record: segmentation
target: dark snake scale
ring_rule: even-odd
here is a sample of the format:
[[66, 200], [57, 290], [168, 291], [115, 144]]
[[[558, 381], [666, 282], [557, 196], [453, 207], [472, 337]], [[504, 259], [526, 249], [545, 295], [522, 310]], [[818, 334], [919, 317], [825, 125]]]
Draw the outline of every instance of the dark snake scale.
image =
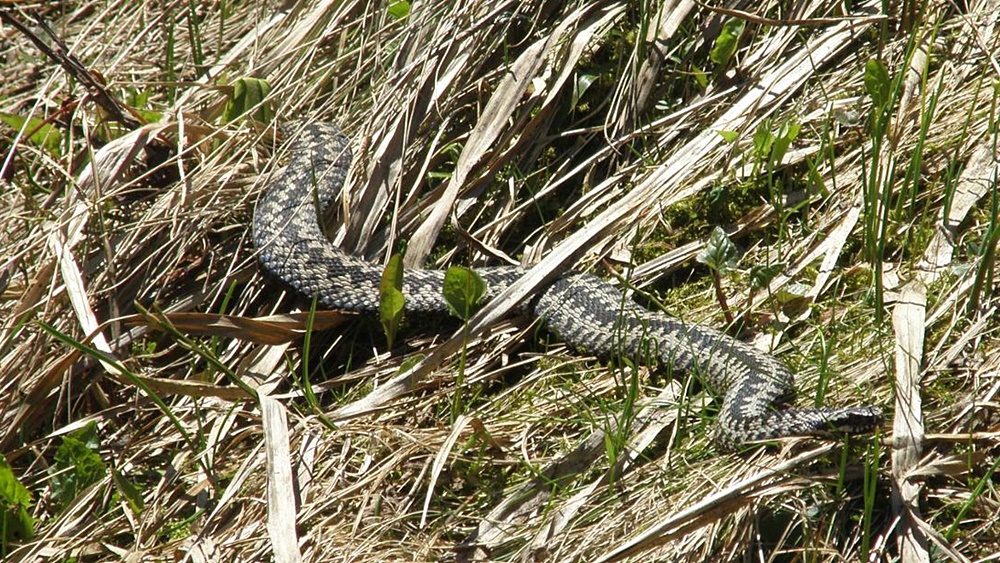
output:
[[[797, 435], [870, 432], [881, 423], [881, 410], [872, 406], [841, 408], [793, 409], [782, 408], [794, 393], [792, 372], [770, 355], [712, 329], [639, 307], [608, 282], [590, 274], [572, 273], [553, 282], [522, 307], [523, 311], [538, 318], [542, 326], [573, 346], [599, 356], [625, 356], [641, 361], [652, 356], [660, 366], [683, 372], [695, 370], [712, 389], [724, 396], [715, 437], [722, 447], [729, 448], [748, 442]], [[267, 187], [255, 210], [252, 231], [263, 268], [307, 297], [315, 296], [324, 306], [336, 310], [377, 313], [381, 267], [346, 253], [329, 242], [321, 230], [318, 210], [335, 201], [346, 180], [351, 158], [348, 140], [336, 125], [312, 122], [295, 135], [287, 168]], [[444, 272], [437, 270], [406, 270], [403, 285], [407, 312], [447, 312], [442, 294]], [[486, 299], [495, 297], [523, 273], [516, 267], [497, 267], [476, 270], [488, 284]]]

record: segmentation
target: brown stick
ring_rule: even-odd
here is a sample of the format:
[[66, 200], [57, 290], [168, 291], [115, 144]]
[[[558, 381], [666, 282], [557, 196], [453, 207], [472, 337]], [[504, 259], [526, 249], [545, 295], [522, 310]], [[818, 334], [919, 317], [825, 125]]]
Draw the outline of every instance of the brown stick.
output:
[[108, 93], [102, 81], [71, 53], [68, 47], [45, 22], [40, 16], [35, 15], [31, 16], [34, 21], [51, 40], [54, 47], [49, 45], [33, 32], [23, 23], [17, 19], [9, 9], [0, 9], [0, 21], [13, 27], [26, 36], [41, 51], [47, 56], [61, 65], [66, 72], [88, 88], [90, 97], [114, 120], [131, 129], [137, 128], [141, 125], [139, 121], [130, 116], [126, 106]]

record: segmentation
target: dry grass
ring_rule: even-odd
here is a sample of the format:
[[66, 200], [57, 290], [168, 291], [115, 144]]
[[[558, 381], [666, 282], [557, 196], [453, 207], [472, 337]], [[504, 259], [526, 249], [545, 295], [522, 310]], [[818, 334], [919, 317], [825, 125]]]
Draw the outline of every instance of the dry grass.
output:
[[[76, 1], [0, 8], [43, 37], [28, 15], [37, 12], [143, 128], [122, 126], [68, 71], [8, 24], [1, 28], [3, 129], [0, 380], [0, 444], [14, 475], [32, 493], [35, 536], [3, 542], [11, 560], [546, 560], [992, 560], [1000, 550], [997, 480], [1000, 349], [996, 346], [997, 138], [997, 3], [913, 5], [882, 18], [870, 2], [845, 15], [838, 1], [754, 6], [753, 14], [795, 23], [747, 22], [734, 59], [718, 69], [708, 54], [727, 17], [691, 3], [661, 14], [653, 3], [417, 2], [403, 19], [373, 2], [132, 3]], [[727, 227], [744, 252], [723, 286], [758, 341], [798, 370], [799, 404], [879, 404], [889, 413], [882, 435], [842, 442], [803, 438], [723, 456], [710, 444], [714, 398], [699, 386], [566, 350], [509, 310], [549, 276], [572, 266], [618, 278], [665, 303], [671, 313], [717, 326], [722, 318], [708, 274], [692, 260], [716, 223]], [[378, 324], [321, 311], [303, 342], [309, 315], [285, 316], [302, 303], [259, 275], [246, 228], [255, 199], [283, 157], [270, 123], [222, 119], [235, 78], [266, 78], [276, 124], [303, 119], [338, 121], [355, 141], [350, 198], [332, 219], [337, 241], [378, 261], [405, 242], [410, 265], [521, 263], [535, 265], [518, 285], [459, 330], [455, 321], [410, 319], [401, 345], [388, 352]], [[85, 473], [65, 460], [66, 441], [93, 421], [102, 465], [67, 496], [65, 478]], [[898, 81], [880, 134], [863, 77], [871, 59], [879, 59]], [[794, 121], [802, 126], [784, 159], [772, 167], [753, 150], [754, 132]], [[54, 126], [60, 142], [44, 146], [16, 121], [30, 116]], [[776, 274], [753, 292], [753, 272], [767, 265]]]

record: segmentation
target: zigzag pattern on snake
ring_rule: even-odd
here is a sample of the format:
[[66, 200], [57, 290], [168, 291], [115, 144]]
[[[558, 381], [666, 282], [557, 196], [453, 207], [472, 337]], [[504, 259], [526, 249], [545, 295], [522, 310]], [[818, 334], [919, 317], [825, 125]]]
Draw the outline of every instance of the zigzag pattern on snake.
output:
[[[660, 365], [679, 371], [698, 370], [705, 382], [724, 397], [715, 435], [720, 446], [730, 448], [747, 442], [796, 435], [869, 432], [881, 423], [881, 411], [874, 406], [804, 409], [782, 408], [794, 393], [792, 373], [774, 357], [715, 330], [641, 308], [612, 285], [589, 273], [571, 273], [552, 282], [522, 308], [539, 319], [543, 327], [573, 346], [602, 357], [623, 355], [640, 361], [653, 351]], [[335, 310], [377, 313], [381, 268], [333, 246], [324, 235], [319, 224], [320, 209], [335, 201], [346, 180], [351, 158], [348, 140], [337, 126], [327, 123], [310, 123], [294, 136], [289, 165], [265, 190], [254, 213], [252, 231], [262, 267], [307, 297], [316, 296], [322, 305]], [[406, 270], [403, 289], [407, 312], [447, 312], [442, 293], [444, 272], [437, 270]], [[488, 286], [486, 298], [493, 298], [523, 273], [513, 266], [477, 269]]]

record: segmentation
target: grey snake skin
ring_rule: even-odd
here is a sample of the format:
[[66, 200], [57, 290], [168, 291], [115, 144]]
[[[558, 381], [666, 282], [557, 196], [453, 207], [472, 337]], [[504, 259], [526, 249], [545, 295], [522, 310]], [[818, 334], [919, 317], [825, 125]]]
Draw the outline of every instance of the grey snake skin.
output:
[[[721, 447], [732, 448], [748, 442], [800, 435], [871, 432], [881, 421], [881, 410], [873, 406], [838, 408], [792, 409], [782, 408], [794, 393], [792, 373], [772, 356], [710, 328], [686, 322], [638, 306], [610, 284], [588, 273], [571, 273], [553, 282], [522, 307], [525, 312], [538, 318], [543, 327], [575, 347], [599, 356], [624, 356], [640, 361], [651, 357], [662, 367], [684, 372], [695, 370], [710, 387], [724, 396], [715, 436]], [[310, 123], [293, 137], [289, 166], [265, 189], [253, 217], [252, 234], [263, 268], [307, 297], [316, 296], [323, 306], [336, 310], [377, 313], [381, 268], [343, 251], [329, 242], [321, 230], [318, 211], [335, 200], [346, 180], [351, 158], [348, 140], [337, 126], [327, 123]], [[444, 272], [437, 270], [406, 270], [403, 285], [407, 312], [447, 312], [442, 295]], [[488, 284], [486, 299], [493, 298], [523, 273], [516, 267], [497, 267], [476, 270]]]

